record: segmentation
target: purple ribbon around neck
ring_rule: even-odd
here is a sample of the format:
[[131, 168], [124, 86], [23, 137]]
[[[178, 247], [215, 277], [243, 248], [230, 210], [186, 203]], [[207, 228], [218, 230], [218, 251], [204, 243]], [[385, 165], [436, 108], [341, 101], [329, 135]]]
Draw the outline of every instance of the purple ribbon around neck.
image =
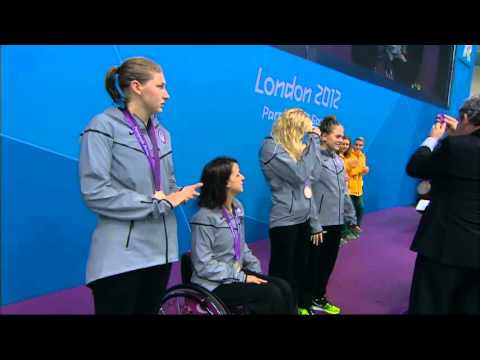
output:
[[[223, 217], [224, 216], [232, 234], [234, 241], [235, 260], [240, 261], [241, 250], [240, 248], [241, 242], [240, 227], [240, 221], [239, 217], [236, 213], [236, 209], [234, 207], [233, 210], [233, 219], [230, 216], [228, 212], [224, 206], [222, 209], [223, 213]], [[234, 226], [232, 220], [236, 221], [235, 222], [236, 228]]]
[[128, 110], [123, 111], [128, 123], [147, 158], [151, 168], [155, 186], [155, 191], [161, 191], [161, 179], [160, 164], [159, 151], [160, 151], [155, 130], [155, 127], [152, 123], [148, 129], [149, 137], [151, 141], [153, 148], [149, 146], [137, 123]]

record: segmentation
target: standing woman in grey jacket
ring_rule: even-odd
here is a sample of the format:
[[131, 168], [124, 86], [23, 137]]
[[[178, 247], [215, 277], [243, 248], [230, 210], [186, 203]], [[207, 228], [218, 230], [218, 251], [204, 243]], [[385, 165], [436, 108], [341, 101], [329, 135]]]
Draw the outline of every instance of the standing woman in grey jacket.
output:
[[[321, 226], [317, 228], [310, 226], [309, 221], [311, 206], [312, 191], [310, 177], [316, 154], [315, 150], [319, 145], [319, 138], [320, 132], [318, 128], [313, 128], [311, 119], [302, 109], [294, 108], [282, 113], [272, 128], [272, 134], [264, 140], [260, 150], [260, 162], [263, 173], [267, 180], [272, 194], [272, 206], [270, 211], [269, 232], [271, 244], [271, 254], [269, 270], [269, 275], [279, 277], [288, 281], [294, 290], [298, 306], [299, 315], [310, 315], [311, 297], [306, 289], [307, 273], [308, 245], [311, 238], [318, 242], [321, 237]], [[303, 141], [306, 135], [306, 145]]]
[[168, 283], [171, 263], [178, 260], [178, 246], [176, 234], [176, 220], [173, 208], [199, 195], [195, 190], [202, 185], [197, 184], [179, 188], [175, 181], [170, 134], [158, 121], [157, 114], [161, 112], [169, 96], [163, 71], [159, 65], [146, 58], [137, 57], [127, 59], [118, 67], [112, 67], [106, 74], [106, 90], [118, 107], [109, 108], [94, 117], [82, 133], [79, 166], [81, 191], [86, 204], [97, 216], [97, 225], [93, 234], [87, 266], [86, 283], [92, 289], [96, 314], [154, 314], [158, 312], [161, 299]]
[[292, 291], [289, 285], [285, 280], [261, 274], [260, 262], [252, 253], [245, 240], [245, 233], [244, 210], [242, 204], [235, 197], [238, 193], [243, 192], [243, 176], [236, 160], [226, 157], [219, 157], [209, 162], [203, 170], [201, 180], [204, 185], [201, 192], [199, 204], [201, 209], [191, 219], [192, 235], [192, 259], [193, 267], [192, 282], [197, 284], [211, 291], [229, 306], [244, 305], [253, 314], [294, 314], [296, 310]]
[[317, 150], [317, 157], [312, 175], [313, 201], [311, 221], [312, 226], [316, 228], [323, 228], [324, 234], [319, 243], [312, 243], [310, 250], [309, 273], [313, 297], [312, 304], [312, 309], [332, 314], [339, 314], [341, 309], [328, 301], [326, 297], [326, 289], [329, 278], [332, 272], [337, 258], [343, 223], [357, 229], [355, 211], [350, 197], [346, 189], [345, 172], [342, 159], [336, 154], [344, 140], [344, 128], [333, 116], [326, 116], [320, 124], [321, 136], [321, 145]]

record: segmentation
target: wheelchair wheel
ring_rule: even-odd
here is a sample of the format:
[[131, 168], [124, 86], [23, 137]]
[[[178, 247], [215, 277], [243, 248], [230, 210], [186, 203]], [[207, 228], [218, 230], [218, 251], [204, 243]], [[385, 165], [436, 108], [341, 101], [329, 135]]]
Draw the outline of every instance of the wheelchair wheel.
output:
[[219, 298], [206, 290], [194, 284], [182, 284], [169, 289], [162, 300], [159, 312], [160, 315], [227, 315], [231, 313]]

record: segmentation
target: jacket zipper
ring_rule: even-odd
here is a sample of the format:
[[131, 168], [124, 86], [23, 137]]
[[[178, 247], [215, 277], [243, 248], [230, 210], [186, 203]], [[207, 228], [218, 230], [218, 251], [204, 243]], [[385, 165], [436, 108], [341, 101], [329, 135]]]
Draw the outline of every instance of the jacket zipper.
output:
[[342, 223], [341, 218], [341, 192], [340, 183], [339, 179], [338, 172], [334, 159], [332, 159], [334, 166], [336, 174], [337, 181], [339, 192], [338, 191], [339, 197], [339, 224]]
[[126, 248], [130, 247], [129, 246], [130, 239], [132, 230], [134, 225], [134, 221], [132, 219], [130, 222], [128, 235], [126, 244]]
[[165, 219], [165, 215], [162, 215], [163, 222], [164, 226], [166, 246], [165, 245], [166, 251], [166, 265], [168, 262], [168, 236], [167, 232]]
[[321, 210], [324, 198], [324, 194], [322, 194], [322, 195], [319, 207], [318, 213], [320, 214], [321, 212]]

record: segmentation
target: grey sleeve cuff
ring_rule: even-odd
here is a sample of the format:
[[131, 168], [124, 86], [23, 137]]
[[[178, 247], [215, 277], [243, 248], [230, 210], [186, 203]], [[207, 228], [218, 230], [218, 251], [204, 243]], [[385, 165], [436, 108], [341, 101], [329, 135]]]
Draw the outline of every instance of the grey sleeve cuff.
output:
[[240, 282], [245, 282], [246, 280], [246, 273], [240, 270], [240, 271], [234, 274], [234, 278]]
[[259, 262], [257, 261], [258, 262], [253, 262], [244, 267], [248, 270], [250, 271], [258, 273], [262, 273], [261, 267]]
[[357, 221], [355, 217], [347, 217], [347, 216], [343, 219], [345, 220], [345, 224], [348, 225], [356, 225], [356, 223]]
[[174, 207], [168, 200], [164, 199], [161, 200], [153, 199], [153, 203], [155, 207], [156, 211], [154, 211], [154, 216], [159, 217], [162, 215], [166, 215], [171, 211], [175, 208]]
[[311, 235], [313, 235], [319, 233], [323, 231], [323, 229], [321, 225], [317, 224], [311, 222], [310, 225], [311, 231]]
[[421, 145], [421, 146], [425, 146], [427, 147], [433, 152], [439, 141], [440, 140], [430, 137], [428, 137]]

